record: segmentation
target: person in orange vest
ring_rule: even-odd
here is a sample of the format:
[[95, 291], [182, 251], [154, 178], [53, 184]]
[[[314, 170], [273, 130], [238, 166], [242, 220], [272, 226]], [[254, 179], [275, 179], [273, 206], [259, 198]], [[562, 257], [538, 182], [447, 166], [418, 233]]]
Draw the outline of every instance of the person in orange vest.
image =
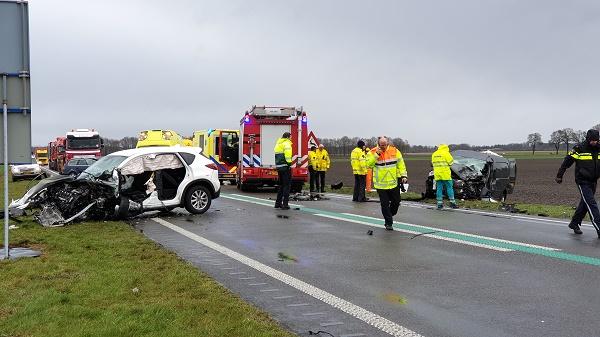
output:
[[400, 194], [400, 185], [407, 184], [407, 170], [402, 155], [398, 149], [390, 144], [387, 137], [383, 136], [378, 139], [378, 146], [372, 149], [368, 154], [366, 158], [367, 167], [373, 168], [373, 177], [375, 189], [377, 190], [380, 200], [382, 214], [385, 220], [385, 226], [386, 230], [393, 230], [393, 216], [397, 214], [401, 199]]

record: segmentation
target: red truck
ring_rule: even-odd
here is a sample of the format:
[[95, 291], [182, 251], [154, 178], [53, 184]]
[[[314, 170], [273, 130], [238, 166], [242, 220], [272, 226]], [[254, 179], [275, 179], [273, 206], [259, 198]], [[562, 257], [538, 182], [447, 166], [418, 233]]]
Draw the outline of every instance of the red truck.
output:
[[277, 185], [278, 175], [275, 168], [274, 149], [276, 142], [284, 132], [290, 132], [293, 146], [292, 177], [291, 192], [300, 192], [304, 184], [308, 179], [308, 152], [309, 134], [307, 124], [307, 115], [303, 110], [292, 107], [260, 107], [254, 106], [251, 110], [246, 112], [240, 123], [240, 139], [242, 143], [239, 147], [240, 152], [237, 173], [237, 184], [238, 188], [245, 191], [256, 187]]
[[49, 143], [48, 147], [49, 159], [49, 169], [62, 173], [63, 169], [67, 162], [74, 158], [100, 158], [103, 144], [98, 132], [93, 129], [75, 129], [66, 133], [66, 136], [57, 137], [55, 141]]

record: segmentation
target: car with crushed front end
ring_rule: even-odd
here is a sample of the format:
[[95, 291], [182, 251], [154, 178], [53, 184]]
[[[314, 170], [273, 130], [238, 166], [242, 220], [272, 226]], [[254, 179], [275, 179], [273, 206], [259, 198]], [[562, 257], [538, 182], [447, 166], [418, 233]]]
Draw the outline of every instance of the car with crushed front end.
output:
[[169, 211], [178, 207], [183, 207], [192, 214], [202, 214], [208, 210], [213, 199], [218, 198], [220, 194], [220, 187], [217, 168], [214, 163], [201, 154], [201, 149], [196, 147], [145, 147], [116, 152], [103, 157], [83, 171], [79, 176], [56, 176], [45, 179], [28, 191], [22, 198], [11, 203], [9, 210], [13, 216], [19, 216], [27, 209], [35, 209], [34, 218], [44, 226], [60, 226], [75, 220], [119, 218], [124, 218], [155, 210]]
[[[491, 151], [485, 151], [481, 152], [468, 150], [456, 150], [451, 153], [455, 161], [451, 167], [452, 178], [454, 185], [454, 191], [456, 199], [481, 199], [493, 201], [500, 201], [504, 202], [509, 194], [513, 193], [516, 181], [517, 171], [516, 160], [510, 159]], [[430, 171], [426, 181], [426, 191], [423, 197], [430, 198], [436, 198], [436, 183], [434, 177], [433, 171]]]

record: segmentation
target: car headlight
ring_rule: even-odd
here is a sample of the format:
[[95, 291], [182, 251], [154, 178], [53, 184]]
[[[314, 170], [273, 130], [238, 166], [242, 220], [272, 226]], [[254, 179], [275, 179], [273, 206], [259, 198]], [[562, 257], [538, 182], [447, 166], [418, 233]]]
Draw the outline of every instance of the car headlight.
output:
[[20, 173], [20, 169], [16, 167], [12, 167], [11, 170], [11, 172], [15, 174], [19, 174]]

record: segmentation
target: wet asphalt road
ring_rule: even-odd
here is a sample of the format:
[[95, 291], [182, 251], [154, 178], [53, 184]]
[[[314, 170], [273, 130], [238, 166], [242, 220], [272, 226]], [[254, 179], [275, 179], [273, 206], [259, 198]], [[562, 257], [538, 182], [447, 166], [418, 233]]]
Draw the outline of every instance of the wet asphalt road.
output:
[[136, 226], [146, 235], [194, 264], [241, 297], [268, 312], [285, 327], [302, 336], [321, 330], [337, 336], [584, 336], [600, 336], [600, 241], [592, 227], [583, 226], [584, 235], [575, 236], [560, 220], [529, 218], [509, 218], [464, 212], [431, 210], [411, 203], [404, 204], [396, 218], [395, 232], [383, 230], [378, 202], [354, 204], [344, 196], [331, 195], [329, 200], [295, 202], [299, 209], [284, 211], [271, 208], [273, 193], [241, 193], [232, 187], [224, 186], [221, 198], [216, 199], [207, 214], [192, 216], [182, 211], [163, 216], [158, 222], [150, 218], [136, 219]]

